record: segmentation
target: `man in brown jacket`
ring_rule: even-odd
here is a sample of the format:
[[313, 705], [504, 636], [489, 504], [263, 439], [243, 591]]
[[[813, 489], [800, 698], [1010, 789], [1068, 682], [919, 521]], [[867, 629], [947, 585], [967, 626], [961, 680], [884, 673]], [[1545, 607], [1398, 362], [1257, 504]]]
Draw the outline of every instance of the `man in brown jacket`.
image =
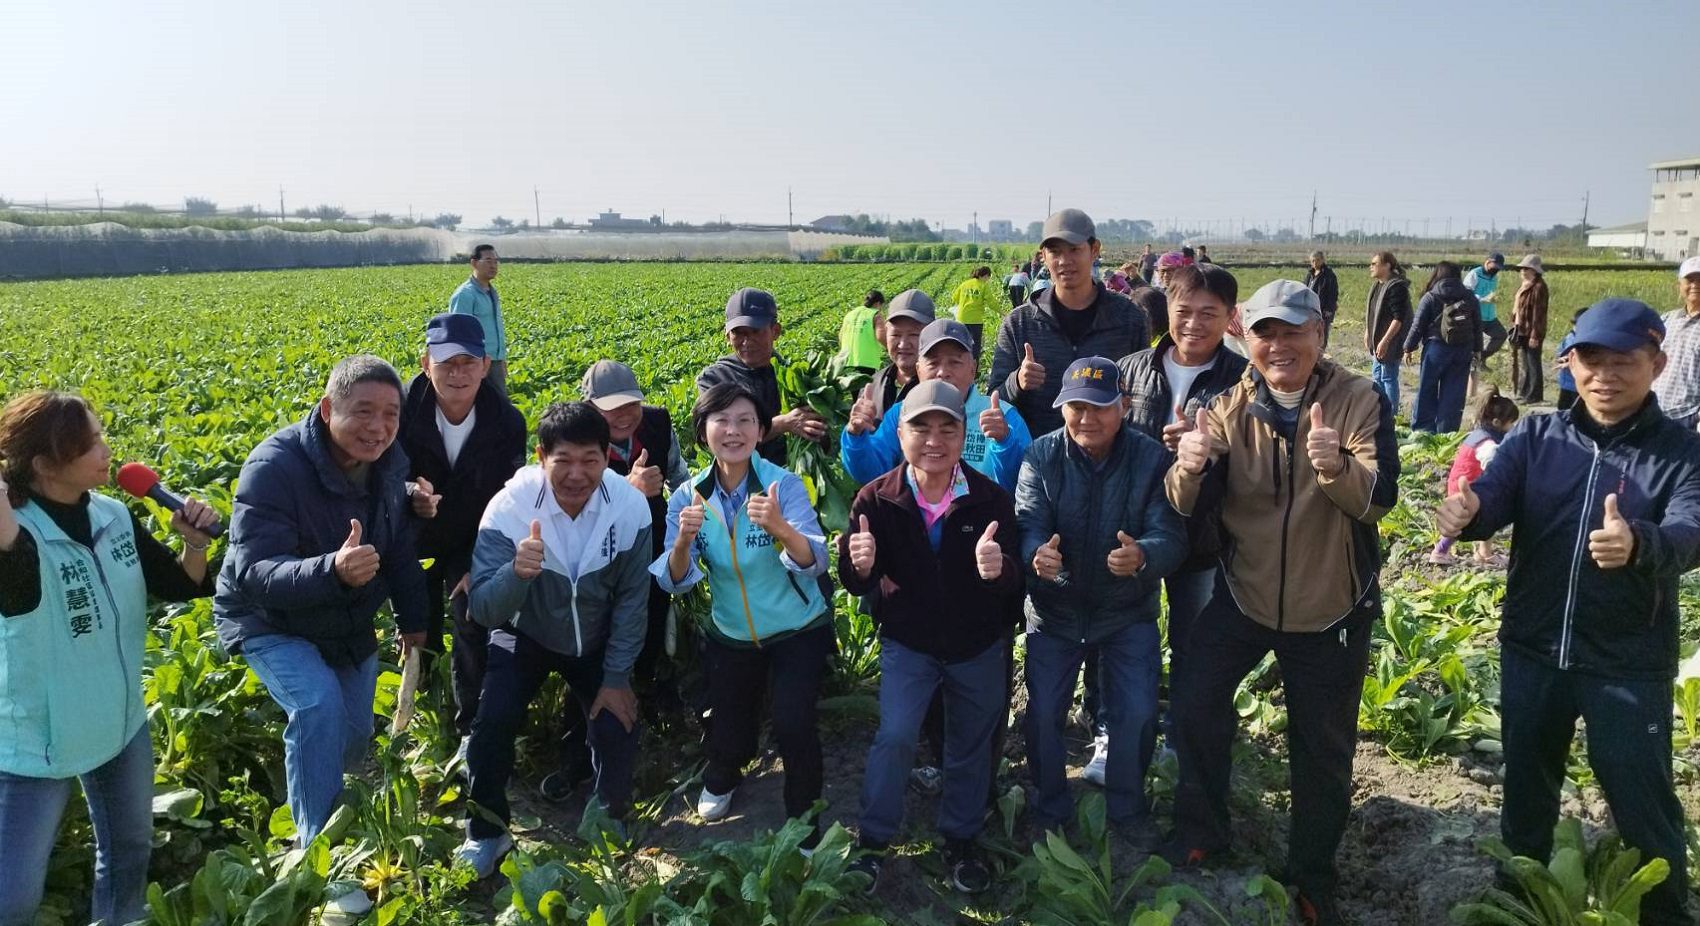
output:
[[1380, 614], [1378, 521], [1395, 503], [1399, 465], [1391, 404], [1368, 379], [1321, 358], [1325, 324], [1317, 295], [1296, 281], [1276, 280], [1257, 291], [1242, 307], [1251, 363], [1241, 381], [1198, 413], [1193, 429], [1181, 438], [1166, 484], [1169, 500], [1185, 518], [1203, 517], [1219, 509], [1225, 550], [1213, 598], [1196, 621], [1188, 659], [1175, 683], [1174, 724], [1181, 776], [1176, 798], [1177, 835], [1165, 853], [1179, 865], [1196, 865], [1228, 849], [1231, 833], [1227, 802], [1237, 685], [1273, 649], [1285, 680], [1292, 799], [1287, 880], [1299, 888], [1299, 909], [1305, 923], [1337, 923], [1335, 855], [1350, 807], [1357, 713], [1373, 620]]

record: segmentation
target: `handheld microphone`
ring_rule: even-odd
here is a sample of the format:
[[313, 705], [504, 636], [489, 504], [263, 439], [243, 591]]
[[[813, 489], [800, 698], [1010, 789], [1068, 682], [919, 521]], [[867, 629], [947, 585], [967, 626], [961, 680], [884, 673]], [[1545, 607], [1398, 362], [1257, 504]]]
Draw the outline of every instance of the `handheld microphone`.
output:
[[[177, 512], [184, 508], [184, 499], [161, 486], [159, 477], [148, 465], [133, 461], [120, 466], [116, 482], [127, 493], [138, 498], [149, 498], [170, 511]], [[201, 531], [213, 538], [222, 537], [225, 529], [222, 523], [216, 521]]]

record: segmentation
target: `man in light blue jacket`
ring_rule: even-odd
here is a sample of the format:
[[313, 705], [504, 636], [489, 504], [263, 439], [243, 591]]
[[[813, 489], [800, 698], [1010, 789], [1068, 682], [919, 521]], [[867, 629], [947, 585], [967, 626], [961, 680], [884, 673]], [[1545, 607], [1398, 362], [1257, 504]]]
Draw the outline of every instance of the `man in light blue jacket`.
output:
[[[975, 389], [977, 366], [972, 353], [973, 337], [965, 325], [952, 319], [937, 319], [922, 329], [917, 374], [919, 381], [939, 379], [950, 383], [966, 396], [965, 421], [967, 427], [962, 462], [992, 479], [1013, 494], [1024, 454], [1032, 438], [1020, 413], [1012, 406], [1002, 406], [995, 394], [989, 397]], [[841, 434], [840, 459], [848, 474], [859, 483], [870, 483], [897, 465], [901, 459], [898, 432], [899, 405], [892, 405], [880, 419], [874, 416], [871, 394], [865, 391], [852, 409], [851, 418]]]
[[589, 741], [596, 770], [595, 794], [616, 821], [629, 809], [638, 738], [637, 703], [628, 678], [646, 635], [652, 524], [650, 508], [642, 493], [608, 467], [609, 426], [590, 402], [551, 405], [538, 424], [538, 466], [522, 468], [492, 500], [483, 517], [474, 549], [469, 614], [476, 623], [492, 628], [483, 690], [468, 752], [470, 796], [475, 807], [468, 819], [468, 838], [455, 855], [487, 878], [514, 843], [504, 828], [485, 815], [508, 821], [506, 786], [514, 765], [514, 741], [531, 701], [551, 672], [559, 672], [590, 720]]
[[485, 378], [505, 394], [508, 354], [508, 345], [499, 295], [492, 283], [499, 271], [499, 259], [492, 244], [479, 244], [474, 247], [470, 261], [472, 275], [456, 289], [450, 298], [448, 312], [455, 314], [469, 314], [478, 319], [483, 329], [487, 355], [492, 362]]

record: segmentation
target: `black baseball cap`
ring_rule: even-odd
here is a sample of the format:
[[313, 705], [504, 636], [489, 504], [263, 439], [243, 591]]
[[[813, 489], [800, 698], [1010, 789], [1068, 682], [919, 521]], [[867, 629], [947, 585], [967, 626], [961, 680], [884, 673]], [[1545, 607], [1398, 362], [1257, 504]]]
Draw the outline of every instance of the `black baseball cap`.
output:
[[441, 313], [431, 318], [426, 327], [426, 340], [427, 350], [433, 362], [443, 362], [463, 354], [478, 358], [486, 357], [486, 349], [482, 323], [473, 315], [454, 313]]
[[739, 327], [764, 328], [777, 323], [777, 306], [773, 296], [762, 289], [747, 287], [734, 292], [725, 305], [725, 331], [729, 332]]

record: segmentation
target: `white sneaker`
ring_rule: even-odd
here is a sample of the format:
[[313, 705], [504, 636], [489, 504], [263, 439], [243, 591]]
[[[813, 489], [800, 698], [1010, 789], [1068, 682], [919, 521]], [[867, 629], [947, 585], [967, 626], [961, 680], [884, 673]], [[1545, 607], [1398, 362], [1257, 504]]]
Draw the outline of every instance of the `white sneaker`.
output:
[[705, 787], [700, 793], [697, 803], [697, 811], [700, 817], [706, 822], [716, 822], [725, 818], [729, 815], [733, 796], [733, 791], [723, 795], [715, 795]]
[[1095, 737], [1093, 746], [1094, 752], [1092, 757], [1083, 769], [1082, 778], [1089, 783], [1102, 787], [1105, 783], [1109, 744], [1108, 735], [1101, 733]]
[[363, 915], [372, 909], [373, 903], [363, 888], [356, 887], [332, 899], [324, 906], [327, 914], [338, 914], [349, 917], [357, 917]]
[[462, 777], [469, 777], [468, 752], [470, 741], [470, 735], [460, 738], [455, 755], [450, 763]]
[[481, 839], [468, 838], [462, 845], [455, 850], [454, 857], [457, 863], [463, 863], [473, 868], [479, 880], [483, 880], [493, 875], [497, 870], [503, 857], [513, 848], [514, 844], [511, 834], [503, 833], [498, 836]]

